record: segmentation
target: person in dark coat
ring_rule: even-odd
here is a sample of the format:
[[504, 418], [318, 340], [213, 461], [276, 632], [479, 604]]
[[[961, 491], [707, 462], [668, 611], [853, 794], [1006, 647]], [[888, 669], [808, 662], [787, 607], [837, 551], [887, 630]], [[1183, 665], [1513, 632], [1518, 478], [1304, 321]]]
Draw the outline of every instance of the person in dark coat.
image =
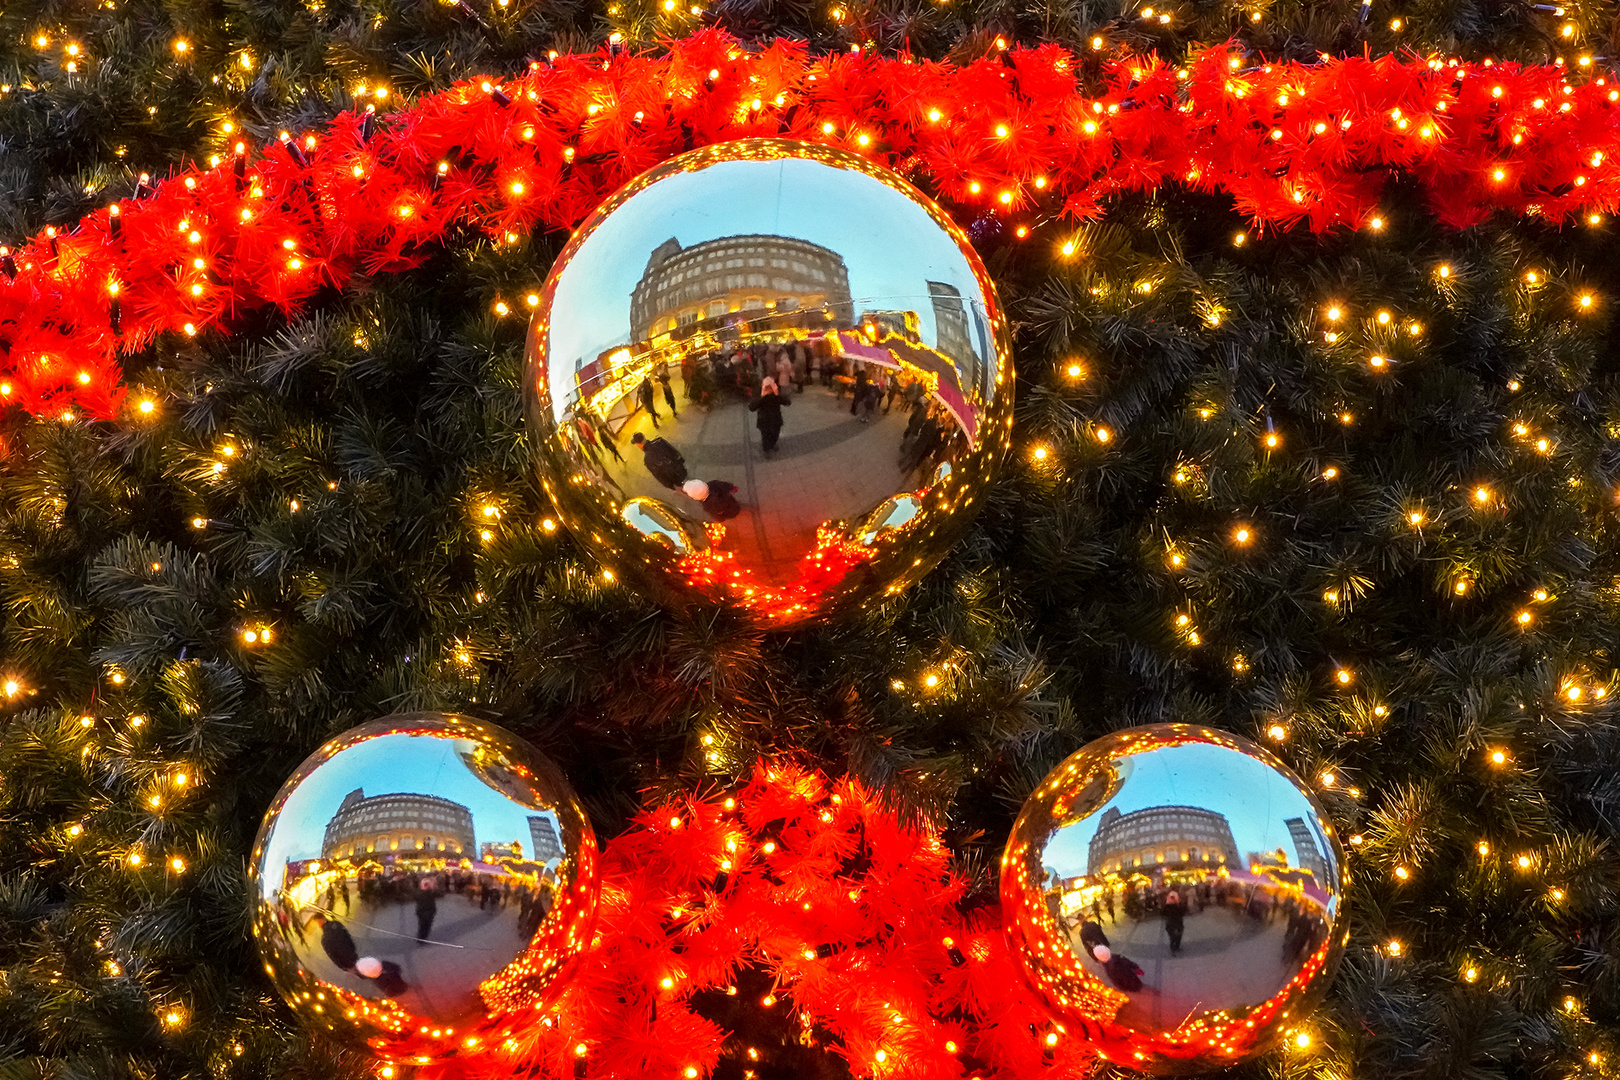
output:
[[351, 934], [339, 921], [321, 913], [317, 913], [309, 919], [309, 924], [319, 926], [321, 930], [321, 947], [334, 965], [345, 971], [352, 971], [359, 960], [358, 950]]
[[1095, 959], [1102, 964], [1110, 980], [1121, 990], [1129, 992], [1139, 991], [1143, 988], [1142, 975], [1144, 971], [1126, 956], [1114, 954], [1107, 946], [1098, 946], [1095, 952]]
[[757, 413], [756, 426], [761, 434], [763, 452], [770, 453], [776, 450], [779, 436], [783, 423], [781, 411], [783, 407], [791, 405], [791, 401], [780, 395], [776, 382], [771, 378], [766, 378], [762, 381], [760, 396], [748, 404], [749, 410]]
[[930, 414], [924, 420], [913, 442], [903, 451], [899, 466], [903, 474], [909, 473], [921, 466], [942, 442], [943, 434], [940, 423]]
[[404, 993], [408, 986], [403, 977], [402, 968], [396, 962], [381, 960], [375, 957], [364, 957], [359, 960], [356, 967], [356, 973], [373, 981], [386, 997], [395, 998]]
[[671, 384], [671, 378], [667, 361], [661, 359], [657, 364], [654, 370], [654, 376], [661, 388], [663, 396], [672, 416], [678, 418], [678, 412], [676, 408], [676, 401]]
[[1079, 932], [1079, 936], [1083, 949], [1095, 959], [1097, 946], [1108, 947], [1109, 940], [1098, 923], [1090, 920], [1082, 921]]
[[1162, 911], [1166, 931], [1169, 936], [1172, 956], [1179, 954], [1184, 930], [1185, 906], [1177, 892], [1171, 891], [1166, 898]]
[[702, 505], [709, 515], [717, 521], [728, 520], [740, 514], [741, 506], [734, 494], [738, 489], [736, 485], [722, 480], [704, 481], [692, 478], [682, 485], [683, 492]]
[[431, 879], [424, 879], [416, 891], [415, 906], [417, 921], [416, 939], [420, 942], [426, 940], [431, 931], [437, 910], [437, 894]]
[[638, 432], [632, 436], [632, 444], [638, 446], [643, 452], [643, 462], [650, 474], [667, 488], [677, 489], [688, 479], [684, 458], [674, 446], [662, 438], [647, 440], [643, 434]]
[[655, 408], [655, 398], [652, 383], [650, 377], [644, 377], [640, 383], [636, 391], [639, 402], [651, 419], [655, 428], [659, 428], [659, 416]]
[[908, 423], [902, 434], [902, 444], [912, 440], [921, 429], [928, 417], [928, 410], [925, 402], [919, 400], [912, 404]]
[[850, 411], [851, 415], [856, 415], [858, 410], [864, 406], [870, 382], [864, 363], [857, 361], [855, 365], [854, 382]]

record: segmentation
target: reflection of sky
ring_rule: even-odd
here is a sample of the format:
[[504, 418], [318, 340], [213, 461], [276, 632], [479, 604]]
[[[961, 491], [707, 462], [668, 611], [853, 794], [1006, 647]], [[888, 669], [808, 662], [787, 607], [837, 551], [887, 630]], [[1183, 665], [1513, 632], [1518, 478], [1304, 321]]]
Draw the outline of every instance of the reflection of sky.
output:
[[1270, 852], [1281, 846], [1292, 865], [1298, 865], [1294, 844], [1284, 821], [1303, 817], [1316, 842], [1318, 851], [1325, 859], [1330, 851], [1312, 808], [1302, 792], [1267, 765], [1237, 750], [1206, 744], [1186, 744], [1131, 755], [1123, 784], [1113, 797], [1082, 821], [1059, 831], [1046, 848], [1042, 863], [1066, 878], [1086, 873], [1089, 842], [1099, 828], [1104, 811], [1113, 806], [1123, 814], [1150, 807], [1173, 805], [1199, 807], [1226, 815], [1241, 859], [1251, 852]]
[[912, 199], [868, 175], [805, 159], [766, 162], [722, 162], [697, 171], [668, 176], [625, 202], [585, 240], [557, 285], [550, 336], [554, 384], [570, 386], [580, 358], [589, 359], [628, 339], [630, 297], [652, 250], [672, 235], [685, 247], [721, 237], [746, 234], [775, 234], [806, 240], [843, 255], [856, 309], [912, 310], [918, 313], [923, 341], [937, 345], [932, 304], [926, 284], [930, 279], [955, 285], [967, 305], [980, 299], [979, 285], [955, 241]]
[[[270, 838], [264, 861], [266, 890], [280, 889], [287, 861], [318, 857], [326, 826], [348, 793], [362, 787], [365, 796], [402, 793], [435, 795], [463, 805], [472, 811], [476, 844], [521, 842], [526, 854], [533, 848], [527, 817], [544, 815], [556, 825], [554, 813], [521, 807], [485, 783], [463, 764], [457, 752], [474, 748], [472, 741], [401, 733], [379, 736], [350, 747], [322, 765], [296, 789], [285, 804]], [[477, 849], [466, 857], [477, 858]]]

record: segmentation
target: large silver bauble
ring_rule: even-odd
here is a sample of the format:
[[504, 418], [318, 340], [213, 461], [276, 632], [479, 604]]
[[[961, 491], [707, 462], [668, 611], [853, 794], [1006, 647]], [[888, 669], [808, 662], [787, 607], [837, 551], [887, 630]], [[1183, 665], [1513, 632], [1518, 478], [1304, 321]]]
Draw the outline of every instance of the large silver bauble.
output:
[[701, 600], [734, 604], [763, 626], [782, 627], [826, 617], [904, 589], [934, 566], [969, 524], [1010, 438], [1012, 376], [1008, 332], [987, 273], [963, 233], [938, 207], [898, 176], [851, 153], [793, 141], [753, 139], [708, 146], [669, 160], [620, 188], [573, 236], [551, 270], [531, 325], [524, 389], [542, 480], [564, 522], [608, 569], [671, 607]]
[[1159, 1073], [1199, 1072], [1234, 1064], [1272, 1047], [1307, 1017], [1326, 992], [1345, 943], [1343, 892], [1347, 880], [1342, 849], [1322, 807], [1304, 784], [1262, 748], [1229, 733], [1188, 725], [1168, 724], [1129, 729], [1091, 742], [1057, 766], [1026, 801], [1005, 850], [1000, 873], [1004, 924], [1012, 954], [1034, 990], [1054, 1014], [1116, 1064]]
[[250, 872], [256, 910], [253, 927], [266, 972], [297, 1015], [311, 1026], [390, 1061], [423, 1062], [492, 1050], [552, 1001], [590, 937], [597, 899], [597, 850], [593, 832], [564, 777], [526, 742], [498, 727], [458, 715], [426, 712], [394, 715], [352, 729], [324, 744], [303, 763], [277, 794], [259, 831]]

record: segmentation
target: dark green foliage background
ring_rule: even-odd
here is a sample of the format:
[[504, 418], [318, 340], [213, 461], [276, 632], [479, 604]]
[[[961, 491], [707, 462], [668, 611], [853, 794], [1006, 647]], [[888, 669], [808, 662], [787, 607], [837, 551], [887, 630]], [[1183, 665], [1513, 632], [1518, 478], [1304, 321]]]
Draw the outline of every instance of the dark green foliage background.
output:
[[[1620, 300], [1614, 226], [1553, 231], [1504, 221], [1461, 235], [1442, 232], [1397, 186], [1381, 233], [1249, 235], [1225, 202], [1170, 191], [1120, 201], [1064, 261], [1048, 232], [1022, 243], [989, 228], [978, 239], [1018, 327], [1019, 445], [975, 532], [923, 586], [852, 625], [761, 636], [720, 611], [675, 618], [606, 583], [576, 542], [546, 528], [517, 404], [523, 327], [490, 307], [539, 283], [561, 238], [539, 235], [503, 251], [460, 239], [415, 272], [364, 282], [289, 324], [266, 314], [228, 340], [166, 341], [128, 363], [128, 381], [160, 402], [155, 420], [87, 423], [4, 415], [0, 456], [0, 668], [25, 688], [0, 711], [0, 1078], [358, 1077], [367, 1065], [299, 1032], [262, 977], [249, 940], [244, 860], [262, 812], [282, 778], [327, 735], [394, 709], [455, 707], [511, 726], [562, 762], [609, 838], [646, 794], [719, 785], [771, 754], [854, 773], [943, 830], [986, 891], [1006, 828], [1035, 781], [1085, 740], [1130, 723], [1183, 719], [1259, 737], [1281, 725], [1280, 753], [1304, 776], [1335, 775], [1323, 796], [1354, 848], [1353, 941], [1310, 1052], [1268, 1057], [1243, 1073], [1337, 1077], [1608, 1076], [1620, 1051], [1620, 730], [1613, 710], [1620, 583], [1614, 528], [1620, 428], [1611, 311]], [[1612, 5], [1572, 2], [1563, 16], [1508, 0], [1356, 4], [1180, 2], [1168, 27], [1123, 4], [877, 1], [832, 6], [724, 0], [677, 22], [641, 0], [602, 5], [546, 2], [81, 0], [4, 6], [0, 25], [0, 239], [17, 239], [130, 192], [134, 177], [215, 153], [227, 116], [260, 139], [331, 117], [362, 79], [406, 96], [623, 33], [638, 48], [709, 22], [756, 40], [790, 34], [821, 50], [860, 44], [967, 59], [995, 38], [1157, 48], [1173, 56], [1235, 33], [1269, 58], [1397, 49], [1544, 62], [1607, 50]], [[838, 1059], [794, 1045], [798, 1024], [727, 1015], [766, 1056], [760, 1076], [840, 1076]], [[126, 865], [131, 847], [188, 862], [184, 875]], [[1337, 344], [1323, 339], [1329, 300], [1353, 312]], [[278, 631], [271, 647], [248, 647], [239, 632], [265, 619]], [[492, 543], [479, 540], [488, 503], [502, 510]]]

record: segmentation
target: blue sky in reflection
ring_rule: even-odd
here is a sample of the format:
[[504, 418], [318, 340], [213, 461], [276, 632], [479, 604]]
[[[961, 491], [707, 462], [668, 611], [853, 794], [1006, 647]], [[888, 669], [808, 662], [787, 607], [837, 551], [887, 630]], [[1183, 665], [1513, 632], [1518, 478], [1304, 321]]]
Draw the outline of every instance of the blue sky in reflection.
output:
[[924, 343], [937, 343], [927, 280], [952, 283], [966, 300], [982, 302], [977, 281], [955, 241], [913, 200], [868, 175], [808, 160], [722, 162], [695, 172], [671, 175], [629, 199], [589, 236], [560, 279], [554, 301], [550, 344], [554, 385], [569, 386], [579, 363], [629, 339], [631, 291], [642, 276], [651, 251], [673, 235], [685, 247], [721, 237], [746, 234], [772, 234], [804, 239], [842, 254], [857, 309], [916, 310]]
[[556, 821], [552, 812], [522, 808], [479, 778], [460, 759], [457, 751], [472, 750], [476, 744], [468, 740], [399, 733], [379, 736], [346, 749], [322, 765], [289, 797], [270, 836], [264, 863], [266, 890], [280, 889], [287, 861], [318, 857], [326, 826], [348, 792], [360, 787], [366, 796], [399, 793], [438, 795], [468, 807], [473, 815], [476, 844], [522, 842], [525, 853], [533, 847], [527, 817], [537, 815]]
[[1251, 852], [1269, 852], [1281, 846], [1293, 866], [1298, 864], [1294, 844], [1284, 821], [1302, 817], [1315, 837], [1319, 853], [1328, 858], [1330, 850], [1310, 803], [1293, 784], [1264, 763], [1237, 750], [1206, 744], [1188, 744], [1160, 748], [1132, 755], [1121, 769], [1125, 779], [1113, 797], [1082, 821], [1059, 831], [1046, 848], [1042, 863], [1067, 877], [1086, 873], [1089, 842], [1096, 833], [1105, 811], [1112, 806], [1124, 814], [1149, 807], [1173, 805], [1199, 807], [1226, 815], [1241, 859]]

